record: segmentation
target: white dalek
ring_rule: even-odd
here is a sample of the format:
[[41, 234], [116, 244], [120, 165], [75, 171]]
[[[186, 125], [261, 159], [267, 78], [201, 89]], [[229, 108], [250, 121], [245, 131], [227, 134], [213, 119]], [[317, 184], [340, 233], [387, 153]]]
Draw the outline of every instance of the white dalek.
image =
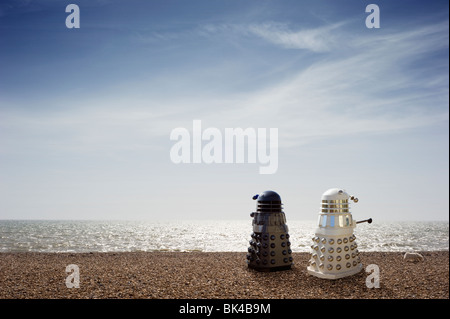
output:
[[321, 209], [319, 216], [318, 226], [312, 239], [313, 243], [311, 246], [311, 257], [307, 269], [309, 274], [313, 275], [320, 278], [331, 279], [336, 279], [352, 275], [361, 271], [363, 267], [359, 255], [353, 231], [357, 223], [367, 222], [371, 223], [372, 219], [355, 222], [349, 209], [349, 201], [352, 200], [356, 203], [359, 200], [353, 196], [348, 195], [344, 190], [337, 188], [328, 189], [322, 196]]

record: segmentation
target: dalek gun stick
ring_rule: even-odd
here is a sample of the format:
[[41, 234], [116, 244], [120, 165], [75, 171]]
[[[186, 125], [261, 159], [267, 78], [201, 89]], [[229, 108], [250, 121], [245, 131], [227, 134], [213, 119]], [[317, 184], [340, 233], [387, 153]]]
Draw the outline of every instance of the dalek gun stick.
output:
[[343, 190], [338, 188], [333, 188], [328, 190], [322, 195], [321, 206], [319, 214], [318, 226], [312, 239], [310, 258], [307, 268], [308, 273], [319, 278], [330, 279], [337, 279], [353, 275], [361, 271], [363, 267], [360, 259], [359, 252], [357, 248], [356, 237], [352, 232], [358, 223], [366, 222], [371, 223], [372, 219], [356, 222], [353, 218], [349, 208], [349, 201], [358, 202], [358, 198], [351, 196]]
[[370, 224], [371, 222], [372, 224], [372, 218], [369, 218], [369, 219], [358, 221], [355, 223], [357, 224], [366, 222]]

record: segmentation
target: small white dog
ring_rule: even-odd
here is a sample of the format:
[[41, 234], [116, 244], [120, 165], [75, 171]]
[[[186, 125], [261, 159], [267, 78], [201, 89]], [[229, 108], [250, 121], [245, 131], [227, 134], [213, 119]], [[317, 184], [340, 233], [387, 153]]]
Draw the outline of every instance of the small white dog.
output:
[[413, 252], [408, 252], [404, 254], [404, 260], [410, 262], [415, 262], [413, 263], [419, 262], [424, 260], [424, 258], [421, 254]]

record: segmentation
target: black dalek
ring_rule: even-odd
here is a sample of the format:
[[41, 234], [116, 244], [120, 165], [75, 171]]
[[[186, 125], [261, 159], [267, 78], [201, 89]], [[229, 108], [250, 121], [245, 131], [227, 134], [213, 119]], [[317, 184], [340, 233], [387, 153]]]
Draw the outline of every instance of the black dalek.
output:
[[251, 236], [250, 245], [248, 249], [247, 260], [248, 267], [260, 271], [277, 271], [290, 269], [293, 263], [292, 251], [290, 247], [291, 244], [289, 240], [288, 228], [285, 215], [282, 209], [282, 203], [279, 194], [273, 191], [265, 191], [260, 195], [256, 195], [252, 198], [257, 201], [257, 211], [250, 214], [253, 219], [252, 223], [253, 229]]

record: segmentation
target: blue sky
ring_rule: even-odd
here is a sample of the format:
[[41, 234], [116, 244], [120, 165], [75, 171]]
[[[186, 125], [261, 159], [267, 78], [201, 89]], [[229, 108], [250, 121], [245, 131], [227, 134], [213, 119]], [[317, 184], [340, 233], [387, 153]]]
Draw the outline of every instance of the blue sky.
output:
[[[254, 208], [253, 195], [268, 189], [276, 190], [283, 198], [287, 219], [316, 219], [322, 193], [332, 187], [341, 187], [360, 198], [360, 202], [352, 207], [355, 219], [371, 217], [375, 220], [448, 220], [449, 52], [448, 1], [112, 1], [24, 1], [1, 1], [0, 10], [0, 219], [246, 219]], [[191, 129], [193, 119], [201, 119], [204, 127], [279, 128], [279, 168], [275, 175], [259, 175], [257, 164], [173, 164], [168, 154], [174, 142], [169, 139], [170, 133], [176, 127]], [[381, 10], [381, 29], [367, 29], [365, 6], [375, 2]], [[80, 6], [81, 29], [67, 29], [65, 8], [70, 2]]]

